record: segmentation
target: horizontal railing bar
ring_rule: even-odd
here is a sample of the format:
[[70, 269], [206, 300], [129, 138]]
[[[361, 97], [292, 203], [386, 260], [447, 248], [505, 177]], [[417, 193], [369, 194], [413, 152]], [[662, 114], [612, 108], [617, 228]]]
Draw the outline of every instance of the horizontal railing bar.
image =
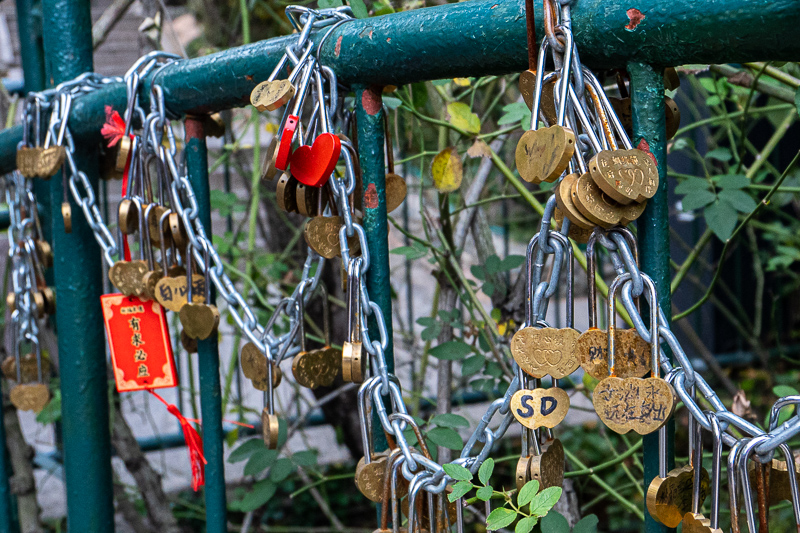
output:
[[[800, 58], [800, 40], [788, 38], [800, 25], [800, 3], [796, 0], [702, 0], [656, 0], [625, 2], [614, 0], [576, 0], [572, 12], [575, 40], [583, 62], [593, 68], [623, 68], [630, 60], [667, 66], [694, 63], [739, 63], [748, 61], [793, 60]], [[348, 22], [338, 27], [326, 41], [321, 52], [322, 61], [333, 68], [343, 83], [398, 85], [424, 80], [512, 73], [528, 68], [523, 0], [472, 0]], [[252, 88], [271, 73], [285, 47], [297, 37], [288, 35], [169, 65], [159, 73], [159, 82], [165, 89], [166, 106], [173, 115], [210, 112], [247, 105]], [[116, 84], [76, 100], [69, 119], [73, 136], [86, 140], [99, 139], [106, 104], [121, 111], [125, 102], [125, 86]], [[0, 132], [0, 173], [15, 168], [14, 153], [22, 131], [17, 127]], [[543, 36], [542, 13], [537, 11], [538, 36]]]

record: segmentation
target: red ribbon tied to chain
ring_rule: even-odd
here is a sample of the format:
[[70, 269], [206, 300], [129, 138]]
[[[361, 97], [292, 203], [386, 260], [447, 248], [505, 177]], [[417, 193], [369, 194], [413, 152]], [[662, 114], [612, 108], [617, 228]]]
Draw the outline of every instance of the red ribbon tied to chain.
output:
[[192, 487], [195, 492], [205, 483], [204, 470], [207, 462], [203, 454], [203, 448], [202, 441], [197, 431], [191, 424], [189, 420], [185, 418], [175, 405], [170, 404], [150, 388], [149, 392], [162, 402], [167, 408], [167, 410], [177, 418], [183, 431], [189, 454], [192, 471]]

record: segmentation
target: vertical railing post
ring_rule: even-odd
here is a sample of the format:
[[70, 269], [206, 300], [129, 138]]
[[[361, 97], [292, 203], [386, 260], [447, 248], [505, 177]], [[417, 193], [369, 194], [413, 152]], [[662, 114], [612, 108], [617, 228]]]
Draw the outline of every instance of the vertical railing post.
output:
[[[41, 8], [39, 2], [35, 8], [33, 0], [17, 0], [16, 7], [20, 44], [20, 51], [25, 83], [25, 91], [39, 91], [45, 88], [45, 83], [42, 36]], [[0, 533], [11, 533], [19, 529], [13, 521], [16, 514], [15, 504], [10, 492], [9, 479], [14, 475], [9, 461], [4, 420], [4, 409], [0, 409]], [[49, 185], [45, 182], [38, 180], [33, 184], [36, 199], [43, 208], [40, 214], [44, 236], [47, 241], [50, 237], [49, 216]], [[0, 380], [0, 397], [2, 397], [2, 380]]]
[[[668, 213], [668, 194], [666, 164], [666, 144], [663, 69], [640, 63], [630, 63], [628, 69], [631, 79], [631, 89], [633, 124], [633, 145], [653, 156], [659, 170], [659, 187], [655, 196], [649, 200], [643, 215], [637, 221], [638, 238], [641, 270], [653, 279], [659, 295], [659, 304], [669, 318], [671, 311], [670, 272], [670, 241]], [[659, 473], [659, 457], [658, 432], [644, 436], [644, 486], [645, 494], [650, 483]], [[667, 465], [670, 470], [674, 465], [674, 421], [667, 424]], [[660, 533], [672, 530], [654, 521], [645, 508], [645, 533]]]
[[[105, 533], [114, 531], [114, 517], [105, 337], [99, 297], [103, 287], [100, 249], [80, 208], [69, 198], [73, 214], [71, 233], [65, 233], [61, 210], [53, 210], [52, 223], [54, 256], [54, 274], [58, 305], [56, 316], [61, 392], [62, 431], [67, 499], [67, 529], [72, 532]], [[93, 69], [90, 1], [86, 0], [44, 0], [42, 5], [44, 14], [43, 29], [46, 70], [51, 85], [59, 84]], [[77, 166], [84, 171], [95, 189], [98, 181], [97, 148], [85, 143], [75, 143], [75, 157]], [[63, 195], [62, 176], [59, 172], [50, 181], [51, 205], [61, 205]]]
[[[371, 299], [377, 303], [383, 313], [386, 323], [388, 341], [385, 356], [389, 373], [394, 371], [392, 315], [388, 239], [388, 227], [386, 202], [384, 113], [381, 87], [357, 87], [356, 92], [357, 144], [363, 184], [363, 224], [368, 244], [370, 263], [367, 273], [366, 284]], [[374, 442], [376, 450], [385, 449], [387, 445], [381, 423], [375, 419], [372, 424]], [[371, 339], [379, 339], [377, 325], [373, 317], [369, 318], [369, 330]]]
[[[16, 9], [20, 43], [20, 52], [24, 77], [25, 93], [41, 91], [46, 88], [45, 63], [44, 58], [42, 8], [41, 0], [16, 0]], [[44, 239], [50, 242], [51, 234], [49, 184], [42, 180], [34, 180], [33, 189], [37, 202], [41, 208], [39, 214]], [[45, 275], [48, 284], [52, 283], [52, 271], [48, 270]]]
[[[216, 334], [205, 340], [198, 340], [199, 393], [202, 418], [202, 430], [204, 454], [207, 461], [205, 477], [206, 532], [211, 533], [225, 533], [227, 529], [226, 500], [223, 450], [222, 406], [218, 341]], [[186, 146], [185, 151], [188, 177], [194, 191], [198, 208], [198, 216], [210, 239], [212, 234], [209, 178], [208, 169], [208, 154], [203, 123], [200, 118], [187, 117], [185, 121]], [[215, 296], [213, 286], [210, 303], [214, 304]]]

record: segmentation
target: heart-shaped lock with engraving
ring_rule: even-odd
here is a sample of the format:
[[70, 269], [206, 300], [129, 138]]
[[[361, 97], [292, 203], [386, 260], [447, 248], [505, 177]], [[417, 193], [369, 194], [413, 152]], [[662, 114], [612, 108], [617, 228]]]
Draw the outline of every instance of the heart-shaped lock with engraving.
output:
[[290, 169], [291, 173], [299, 182], [312, 187], [321, 187], [327, 182], [337, 163], [341, 150], [341, 141], [337, 136], [331, 133], [321, 133], [314, 141], [312, 146], [304, 145], [297, 148], [291, 156]]
[[511, 349], [512, 355], [521, 368], [533, 377], [540, 378], [549, 375], [556, 379], [561, 379], [575, 371], [580, 365], [576, 350], [576, 342], [580, 335], [578, 331], [572, 328], [545, 328], [525, 327], [516, 332], [511, 341]]
[[557, 387], [550, 388], [522, 389], [516, 392], [511, 399], [511, 410], [517, 420], [523, 425], [531, 429], [542, 427], [552, 428], [559, 424], [565, 417], [569, 409], [570, 403], [569, 396], [564, 390]]
[[120, 292], [126, 296], [137, 296], [143, 293], [144, 289], [144, 277], [147, 272], [147, 265], [146, 261], [140, 260], [133, 260], [131, 261], [117, 261], [109, 270], [108, 275], [111, 282]]
[[575, 135], [570, 129], [555, 125], [545, 128], [526, 131], [519, 140], [515, 154], [516, 165], [521, 177], [527, 182], [536, 183], [555, 181], [566, 169], [575, 149]]
[[62, 166], [66, 156], [66, 152], [65, 147], [57, 145], [42, 149], [36, 162], [36, 172], [38, 177], [48, 179], [54, 175]]
[[600, 152], [590, 161], [589, 170], [592, 179], [603, 192], [618, 203], [625, 205], [635, 201], [641, 202], [652, 197], [657, 190], [659, 181], [658, 171], [651, 157], [643, 151], [636, 149], [627, 150], [604, 150]]
[[258, 84], [252, 91], [250, 97], [251, 103], [259, 112], [272, 111], [286, 104], [294, 96], [296, 88], [288, 79], [280, 80], [265, 81]]

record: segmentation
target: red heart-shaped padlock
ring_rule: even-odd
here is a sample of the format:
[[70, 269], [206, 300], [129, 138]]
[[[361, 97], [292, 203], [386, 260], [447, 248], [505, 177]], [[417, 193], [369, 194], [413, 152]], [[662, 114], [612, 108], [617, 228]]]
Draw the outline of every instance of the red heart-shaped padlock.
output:
[[285, 171], [290, 161], [293, 138], [299, 122], [299, 118], [294, 115], [289, 115], [285, 124], [277, 147], [276, 146], [275, 163], [275, 167], [281, 171]]
[[293, 153], [290, 160], [290, 169], [292, 176], [305, 185], [313, 187], [322, 187], [327, 182], [337, 163], [341, 149], [341, 141], [337, 136], [331, 133], [322, 133], [315, 140], [312, 146], [303, 145], [297, 148]]

